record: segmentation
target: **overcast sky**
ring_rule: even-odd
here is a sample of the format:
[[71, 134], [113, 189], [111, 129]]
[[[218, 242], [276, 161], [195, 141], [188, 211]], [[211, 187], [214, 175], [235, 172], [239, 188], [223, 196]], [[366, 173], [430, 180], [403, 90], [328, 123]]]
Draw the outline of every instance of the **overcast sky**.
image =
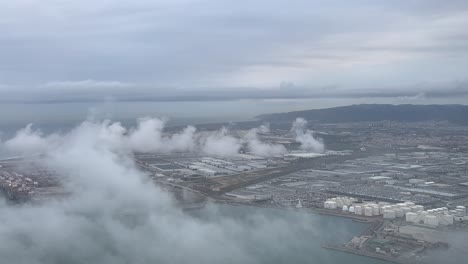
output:
[[136, 95], [158, 97], [186, 94], [198, 95], [239, 93], [281, 96], [328, 94], [349, 95], [391, 93], [397, 91], [407, 96], [430, 93], [437, 94], [467, 94], [468, 66], [468, 1], [420, 0], [367, 1], [259, 0], [255, 1], [221, 0], [137, 0], [0, 0], [0, 99], [30, 97], [45, 98], [66, 95], [70, 98]]

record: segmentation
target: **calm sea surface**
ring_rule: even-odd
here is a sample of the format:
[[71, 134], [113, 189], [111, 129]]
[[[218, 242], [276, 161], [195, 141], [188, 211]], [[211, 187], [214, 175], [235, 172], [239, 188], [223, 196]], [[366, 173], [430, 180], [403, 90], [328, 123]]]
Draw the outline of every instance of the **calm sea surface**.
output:
[[[239, 206], [223, 205], [218, 207], [217, 215], [211, 212], [209, 207], [192, 213], [208, 221], [216, 221], [217, 216], [229, 217], [247, 225], [251, 219], [251, 215], [260, 215], [268, 219], [280, 219], [290, 224], [281, 226], [275, 232], [287, 232], [291, 233], [293, 238], [288, 241], [276, 241], [279, 245], [276, 247], [269, 246], [272, 241], [265, 241], [264, 245], [256, 243], [252, 246], [254, 254], [261, 254], [262, 263], [269, 263], [273, 264], [280, 263], [309, 264], [313, 263], [322, 264], [337, 264], [341, 263], [352, 264], [383, 264], [388, 262], [356, 255], [335, 251], [328, 250], [321, 247], [321, 243], [342, 243], [361, 233], [367, 226], [367, 224], [355, 222], [349, 219], [332, 216], [270, 208], [266, 208], [246, 206]], [[244, 243], [250, 243], [247, 239]]]

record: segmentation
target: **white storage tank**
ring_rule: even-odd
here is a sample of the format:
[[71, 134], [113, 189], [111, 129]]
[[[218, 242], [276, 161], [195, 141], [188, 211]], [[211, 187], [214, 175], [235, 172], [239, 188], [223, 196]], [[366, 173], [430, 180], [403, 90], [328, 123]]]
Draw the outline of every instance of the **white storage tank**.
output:
[[364, 214], [363, 213], [363, 211], [362, 206], [358, 205], [356, 206], [355, 207], [355, 214], [360, 215]]
[[343, 211], [347, 212], [348, 210], [348, 206], [344, 205], [342, 208], [342, 212]]
[[399, 208], [394, 210], [396, 215], [396, 217], [397, 217], [399, 218], [404, 216], [403, 209]]
[[406, 213], [411, 212], [411, 208], [409, 207], [404, 207], [400, 208], [403, 210], [404, 215], [406, 215]]
[[365, 206], [364, 209], [364, 215], [367, 216], [371, 216], [373, 215], [373, 211], [372, 207], [368, 206]]
[[416, 206], [411, 206], [411, 212], [415, 212], [414, 213], [418, 212], [418, 207]]
[[456, 209], [457, 213], [455, 214], [458, 216], [464, 216], [465, 215], [465, 211], [462, 209]]
[[383, 215], [384, 211], [387, 210], [391, 210], [391, 206], [389, 206], [385, 205], [385, 206], [380, 207], [379, 212], [380, 215]]
[[354, 206], [350, 206], [348, 210], [350, 213], [354, 213], [355, 211], [355, 207]]
[[379, 215], [379, 209], [378, 205], [374, 205], [372, 208], [373, 212], [372, 210], [372, 214], [376, 216]]
[[329, 204], [329, 209], [336, 209], [337, 207], [337, 202], [335, 201], [330, 201]]
[[342, 201], [344, 201], [344, 205], [348, 206], [349, 207], [352, 203], [352, 202], [349, 198], [346, 198]]
[[424, 211], [424, 206], [420, 205], [416, 205], [418, 213], [419, 212]]
[[404, 216], [407, 218], [405, 218], [407, 222], [415, 222], [418, 217], [418, 214], [413, 212], [409, 212]]
[[440, 214], [439, 221], [441, 225], [453, 225], [454, 220], [454, 216], [449, 214], [442, 214], [441, 216]]
[[439, 225], [439, 220], [437, 216], [431, 215], [427, 215], [424, 220], [424, 224], [431, 226], [436, 227]]
[[466, 213], [466, 207], [464, 206], [456, 206], [456, 210], [459, 211], [463, 211], [461, 212]]
[[409, 207], [415, 206], [415, 203], [411, 202], [407, 201], [409, 202], [405, 202], [406, 206]]
[[341, 198], [337, 198], [339, 199], [336, 199], [336, 204], [338, 208], [341, 208], [344, 204], [343, 205], [343, 200]]
[[384, 217], [386, 219], [394, 219], [396, 218], [396, 214], [394, 210], [387, 210], [385, 211], [384, 212], [383, 218]]

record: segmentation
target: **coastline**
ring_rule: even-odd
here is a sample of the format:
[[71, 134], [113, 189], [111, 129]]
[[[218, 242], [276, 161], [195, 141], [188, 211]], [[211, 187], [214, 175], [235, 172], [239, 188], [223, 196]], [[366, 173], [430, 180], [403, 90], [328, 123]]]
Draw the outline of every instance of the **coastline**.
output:
[[338, 251], [366, 257], [382, 260], [394, 263], [403, 264], [407, 264], [414, 263], [416, 262], [405, 261], [388, 257], [387, 256], [375, 254], [373, 253], [356, 250], [342, 246], [327, 244], [321, 244], [321, 247], [325, 249]]
[[304, 208], [285, 207], [266, 204], [261, 204], [245, 202], [231, 201], [220, 200], [216, 200], [212, 203], [219, 204], [224, 204], [237, 205], [235, 206], [242, 205], [251, 206], [255, 207], [270, 208], [285, 210], [291, 211], [304, 212], [330, 216], [341, 217], [350, 219], [355, 222], [363, 223], [367, 223], [369, 224], [381, 220], [381, 217], [370, 217], [359, 215], [352, 214], [348, 213], [343, 213], [339, 211], [336, 211], [318, 208]]

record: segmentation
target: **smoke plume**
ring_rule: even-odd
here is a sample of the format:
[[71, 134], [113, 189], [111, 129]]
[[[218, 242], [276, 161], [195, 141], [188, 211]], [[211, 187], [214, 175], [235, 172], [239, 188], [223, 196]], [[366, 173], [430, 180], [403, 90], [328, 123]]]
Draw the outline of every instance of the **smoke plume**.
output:
[[296, 119], [293, 123], [291, 131], [295, 134], [296, 138], [295, 137], [296, 141], [300, 143], [300, 148], [303, 150], [317, 152], [319, 153], [324, 151], [324, 143], [320, 140], [316, 139], [313, 135], [313, 131], [307, 129], [307, 121], [303, 118], [296, 118]]

